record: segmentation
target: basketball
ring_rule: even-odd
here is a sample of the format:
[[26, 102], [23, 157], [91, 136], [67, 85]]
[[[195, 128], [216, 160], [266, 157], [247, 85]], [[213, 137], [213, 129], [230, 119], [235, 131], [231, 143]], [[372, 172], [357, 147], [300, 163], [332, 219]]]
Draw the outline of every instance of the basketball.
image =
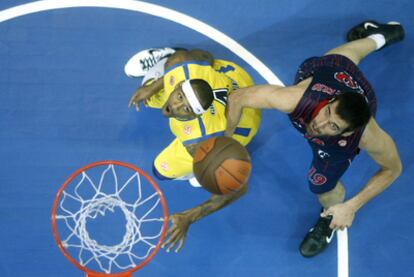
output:
[[251, 171], [251, 166], [250, 157], [246, 149], [237, 141], [231, 138], [225, 137], [214, 137], [202, 142], [198, 147], [195, 153], [193, 163], [193, 171], [196, 178], [201, 185], [208, 191], [214, 194], [227, 194], [239, 190], [242, 186], [246, 185]]

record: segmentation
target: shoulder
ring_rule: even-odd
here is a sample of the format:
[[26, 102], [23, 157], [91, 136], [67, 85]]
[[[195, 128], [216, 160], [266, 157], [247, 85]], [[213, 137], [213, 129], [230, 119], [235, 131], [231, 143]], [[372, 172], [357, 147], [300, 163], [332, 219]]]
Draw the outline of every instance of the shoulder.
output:
[[360, 140], [359, 145], [360, 148], [369, 151], [374, 151], [377, 149], [381, 149], [383, 146], [385, 140], [389, 137], [387, 133], [379, 126], [375, 119], [376, 118], [371, 117], [368, 123], [365, 127]]
[[377, 123], [374, 118], [371, 118], [364, 131], [361, 138], [359, 145], [360, 148], [365, 150], [374, 160], [378, 164], [383, 168], [392, 170], [392, 174], [396, 177], [400, 175], [402, 170], [402, 165], [395, 142], [393, 140]]

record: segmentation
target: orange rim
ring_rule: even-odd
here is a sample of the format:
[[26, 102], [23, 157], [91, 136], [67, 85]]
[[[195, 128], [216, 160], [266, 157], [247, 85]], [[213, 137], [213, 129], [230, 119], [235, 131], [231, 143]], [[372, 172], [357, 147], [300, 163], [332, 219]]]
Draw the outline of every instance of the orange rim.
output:
[[[104, 161], [99, 161], [91, 163], [75, 171], [63, 184], [60, 188], [54, 200], [52, 210], [52, 216], [51, 216], [53, 236], [59, 248], [65, 257], [77, 267], [88, 274], [88, 276], [102, 277], [113, 276], [131, 276], [133, 272], [143, 267], [153, 258], [160, 248], [165, 236], [168, 224], [168, 214], [167, 205], [163, 194], [157, 185], [147, 173], [133, 165], [123, 162], [111, 160], [106, 160]], [[76, 260], [71, 257], [62, 244], [57, 232], [56, 223], [56, 210], [61, 195], [69, 183], [77, 176], [81, 173], [93, 167], [104, 165], [108, 165], [111, 164], [125, 167], [137, 172], [145, 178], [153, 187], [157, 193], [161, 201], [163, 212], [163, 224], [160, 239], [156, 246], [148, 257], [135, 267], [129, 270], [123, 272], [106, 274], [90, 270], [86, 267], [79, 264]]]

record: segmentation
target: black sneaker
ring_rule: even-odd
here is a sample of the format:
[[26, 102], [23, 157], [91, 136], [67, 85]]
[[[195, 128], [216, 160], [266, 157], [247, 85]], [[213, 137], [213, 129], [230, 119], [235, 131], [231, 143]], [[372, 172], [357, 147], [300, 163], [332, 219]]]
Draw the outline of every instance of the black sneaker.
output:
[[327, 217], [320, 217], [318, 221], [314, 227], [308, 233], [302, 242], [300, 246], [300, 253], [305, 257], [312, 257], [322, 252], [327, 246], [331, 241], [334, 235], [335, 231], [329, 228], [330, 223], [332, 219], [332, 215]]
[[386, 43], [381, 49], [387, 46], [395, 43], [404, 39], [405, 33], [404, 35], [404, 30], [401, 24], [397, 22], [390, 22], [386, 24], [380, 24], [375, 21], [371, 20], [367, 20], [353, 27], [347, 34], [347, 41], [352, 41], [363, 38], [367, 37], [374, 34], [381, 34], [385, 37]]

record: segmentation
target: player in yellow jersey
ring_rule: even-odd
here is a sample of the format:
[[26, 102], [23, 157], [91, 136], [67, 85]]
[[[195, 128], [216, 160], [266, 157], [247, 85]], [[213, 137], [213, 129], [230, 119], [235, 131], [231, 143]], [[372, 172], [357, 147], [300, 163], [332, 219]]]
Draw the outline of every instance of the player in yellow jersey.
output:
[[[153, 167], [154, 175], [160, 179], [178, 179], [185, 180], [190, 179], [190, 183], [196, 186], [196, 181], [192, 174], [192, 166], [193, 156], [197, 143], [213, 136], [223, 136], [226, 125], [226, 119], [225, 112], [228, 95], [237, 89], [253, 85], [251, 77], [240, 67], [232, 62], [215, 59], [209, 52], [202, 50], [176, 50], [169, 48], [143, 50], [129, 60], [125, 67], [125, 71], [128, 76], [135, 77], [144, 76], [142, 87], [138, 88], [129, 101], [129, 107], [135, 105], [138, 112], [141, 101], [148, 107], [159, 108], [164, 116], [169, 118], [170, 128], [176, 138], [155, 158]], [[237, 199], [247, 191], [246, 185], [242, 190], [228, 195], [212, 195], [208, 201], [192, 209], [170, 216], [172, 225], [168, 232], [169, 236], [163, 246], [168, 245], [167, 252], [177, 244], [176, 252], [182, 247], [189, 225], [195, 221], [221, 208]], [[235, 131], [233, 137], [243, 145], [247, 145], [257, 132], [261, 119], [260, 110], [247, 108], [243, 110], [242, 118]]]

